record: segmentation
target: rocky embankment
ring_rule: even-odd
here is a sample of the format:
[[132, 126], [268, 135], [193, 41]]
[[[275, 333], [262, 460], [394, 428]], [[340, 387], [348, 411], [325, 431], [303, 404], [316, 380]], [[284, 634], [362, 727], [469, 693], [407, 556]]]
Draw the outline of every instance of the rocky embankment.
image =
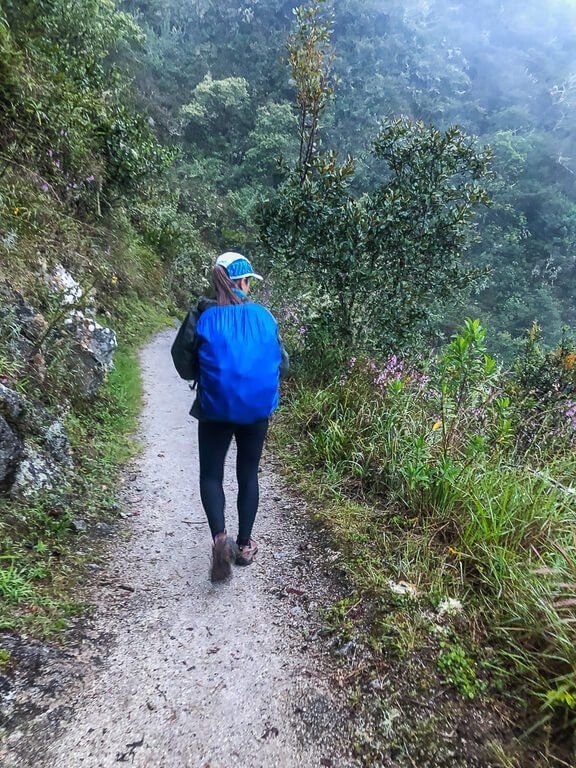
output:
[[89, 401], [94, 398], [113, 364], [113, 355], [117, 345], [115, 331], [96, 322], [94, 300], [63, 267], [59, 265], [42, 280], [49, 314], [42, 313], [6, 282], [0, 288], [0, 492], [17, 501], [25, 501], [61, 485], [73, 466], [69, 441], [62, 417], [71, 401]]

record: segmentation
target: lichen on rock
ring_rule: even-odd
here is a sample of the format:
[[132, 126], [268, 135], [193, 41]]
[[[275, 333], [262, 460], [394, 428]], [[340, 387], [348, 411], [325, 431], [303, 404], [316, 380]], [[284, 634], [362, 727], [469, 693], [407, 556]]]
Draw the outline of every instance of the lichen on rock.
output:
[[15, 499], [23, 501], [29, 501], [44, 491], [52, 490], [64, 481], [63, 474], [54, 462], [46, 454], [42, 453], [33, 445], [27, 443], [24, 448], [23, 459], [19, 462], [10, 491], [10, 496]]

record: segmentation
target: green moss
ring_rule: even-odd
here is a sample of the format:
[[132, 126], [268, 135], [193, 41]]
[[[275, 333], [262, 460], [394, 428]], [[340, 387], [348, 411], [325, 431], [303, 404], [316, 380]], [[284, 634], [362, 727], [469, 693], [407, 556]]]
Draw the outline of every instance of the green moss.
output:
[[456, 643], [442, 643], [440, 653], [438, 657], [438, 668], [445, 682], [457, 689], [462, 696], [472, 700], [484, 691], [485, 687], [476, 675], [476, 664], [468, 655], [462, 645]]

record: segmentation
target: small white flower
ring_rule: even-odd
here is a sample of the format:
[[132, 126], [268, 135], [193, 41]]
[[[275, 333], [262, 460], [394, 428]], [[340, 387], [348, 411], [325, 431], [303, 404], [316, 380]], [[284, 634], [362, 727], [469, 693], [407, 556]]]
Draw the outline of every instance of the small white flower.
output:
[[437, 609], [438, 616], [455, 616], [463, 613], [464, 609], [463, 605], [460, 600], [451, 597], [447, 597], [442, 599]]
[[441, 636], [445, 636], [449, 635], [452, 631], [449, 626], [443, 625], [433, 624], [431, 630], [434, 635]]

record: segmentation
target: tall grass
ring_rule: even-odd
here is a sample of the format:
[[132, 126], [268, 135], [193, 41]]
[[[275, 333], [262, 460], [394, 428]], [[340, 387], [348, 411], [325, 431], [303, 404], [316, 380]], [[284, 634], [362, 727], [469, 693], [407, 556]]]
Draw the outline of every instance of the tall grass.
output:
[[529, 700], [539, 699], [544, 711], [536, 719], [554, 719], [567, 726], [576, 723], [576, 492], [571, 485], [576, 477], [576, 431], [571, 420], [565, 418], [564, 395], [546, 403], [522, 396], [517, 381], [499, 371], [484, 349], [484, 331], [470, 320], [441, 356], [429, 363], [425, 372], [394, 360], [382, 367], [369, 360], [352, 360], [345, 374], [319, 389], [306, 384], [293, 386], [283, 418], [285, 433], [298, 448], [291, 458], [335, 497], [349, 500], [324, 516], [347, 554], [350, 570], [364, 591], [379, 600], [391, 577], [412, 583], [436, 606], [447, 595], [461, 600], [470, 620], [497, 649], [498, 664], [514, 677], [517, 691]]

